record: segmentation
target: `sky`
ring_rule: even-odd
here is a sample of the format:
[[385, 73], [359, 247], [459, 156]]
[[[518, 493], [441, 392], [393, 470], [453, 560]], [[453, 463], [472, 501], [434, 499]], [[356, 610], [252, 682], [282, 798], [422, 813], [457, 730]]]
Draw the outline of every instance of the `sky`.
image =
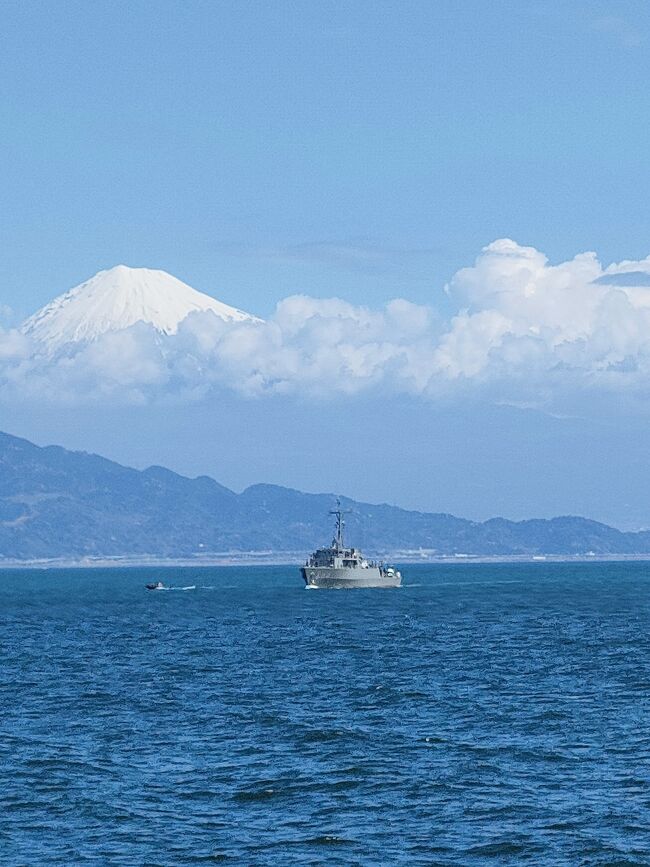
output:
[[[648, 375], [650, 371], [649, 265], [650, 9], [646, 2], [535, 2], [524, 0], [406, 2], [6, 2], [0, 11], [0, 351], [0, 428], [41, 442], [95, 451], [137, 467], [159, 462], [187, 474], [208, 473], [237, 490], [259, 480], [476, 518], [583, 514], [626, 528], [650, 526]], [[144, 338], [128, 361], [130, 380], [115, 362], [127, 358], [124, 345], [107, 344], [80, 362], [95, 378], [39, 368], [13, 329], [28, 315], [68, 288], [115, 264], [164, 269], [202, 292], [268, 320], [264, 331], [227, 338], [190, 323], [162, 364]], [[204, 378], [188, 373], [182, 360], [201, 343]]]

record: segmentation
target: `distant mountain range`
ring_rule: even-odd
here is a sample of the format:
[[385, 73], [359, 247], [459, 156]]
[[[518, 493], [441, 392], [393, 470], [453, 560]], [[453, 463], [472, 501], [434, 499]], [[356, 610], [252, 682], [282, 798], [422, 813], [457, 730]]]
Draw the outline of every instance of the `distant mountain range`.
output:
[[[92, 454], [73, 452], [54, 446], [41, 448], [23, 439], [0, 433], [0, 559], [17, 560], [100, 557], [192, 558], [227, 552], [305, 552], [330, 541], [333, 494], [309, 494], [269, 484], [253, 485], [239, 495], [206, 476], [190, 479], [158, 466], [140, 472]], [[622, 554], [633, 555], [650, 554], [650, 532], [625, 533], [586, 518], [570, 517], [515, 522], [497, 518], [478, 523], [448, 515], [408, 511], [388, 505], [372, 505], [343, 498], [349, 542], [372, 554], [423, 549], [441, 554], [514, 555]]]

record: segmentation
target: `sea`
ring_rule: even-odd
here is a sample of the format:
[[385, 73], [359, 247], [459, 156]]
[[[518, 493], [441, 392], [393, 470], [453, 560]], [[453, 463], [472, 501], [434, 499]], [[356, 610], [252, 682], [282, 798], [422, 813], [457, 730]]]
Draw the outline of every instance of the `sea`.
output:
[[[497, 865], [650, 865], [650, 563], [404, 564], [404, 586], [393, 590], [306, 591], [296, 566], [159, 569], [8, 570], [0, 572], [0, 865]], [[145, 582], [161, 579], [170, 590], [147, 592]]]

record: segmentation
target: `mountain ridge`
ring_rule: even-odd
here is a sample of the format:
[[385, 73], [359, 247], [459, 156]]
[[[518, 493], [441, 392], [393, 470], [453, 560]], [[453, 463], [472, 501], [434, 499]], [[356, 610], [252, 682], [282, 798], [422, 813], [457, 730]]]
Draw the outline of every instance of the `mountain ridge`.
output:
[[[42, 558], [130, 557], [193, 558], [219, 552], [281, 551], [308, 551], [329, 541], [331, 532], [328, 512], [334, 500], [333, 494], [304, 492], [265, 483], [253, 484], [238, 494], [206, 475], [192, 479], [156, 465], [140, 471], [91, 453], [69, 451], [59, 446], [38, 446], [27, 440], [0, 432], [0, 559], [26, 561]], [[467, 554], [488, 556], [537, 555], [650, 555], [650, 532], [624, 532], [590, 519], [574, 516], [512, 521], [497, 517], [480, 523], [448, 514], [419, 512], [384, 504], [369, 504], [341, 497], [343, 508], [349, 510], [346, 527], [349, 543], [375, 554], [422, 549], [442, 555]]]

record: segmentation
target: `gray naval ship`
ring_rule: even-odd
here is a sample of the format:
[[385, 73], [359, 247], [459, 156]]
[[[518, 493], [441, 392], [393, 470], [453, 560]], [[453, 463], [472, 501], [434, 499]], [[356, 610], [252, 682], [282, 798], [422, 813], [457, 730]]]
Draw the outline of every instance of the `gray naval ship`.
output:
[[301, 569], [302, 575], [307, 588], [329, 588], [333, 589], [352, 588], [379, 588], [398, 587], [401, 583], [401, 573], [393, 567], [365, 559], [361, 552], [354, 548], [349, 548], [344, 545], [343, 536], [344, 521], [339, 499], [336, 501], [336, 509], [329, 512], [336, 517], [335, 534], [330, 546], [316, 550]]

